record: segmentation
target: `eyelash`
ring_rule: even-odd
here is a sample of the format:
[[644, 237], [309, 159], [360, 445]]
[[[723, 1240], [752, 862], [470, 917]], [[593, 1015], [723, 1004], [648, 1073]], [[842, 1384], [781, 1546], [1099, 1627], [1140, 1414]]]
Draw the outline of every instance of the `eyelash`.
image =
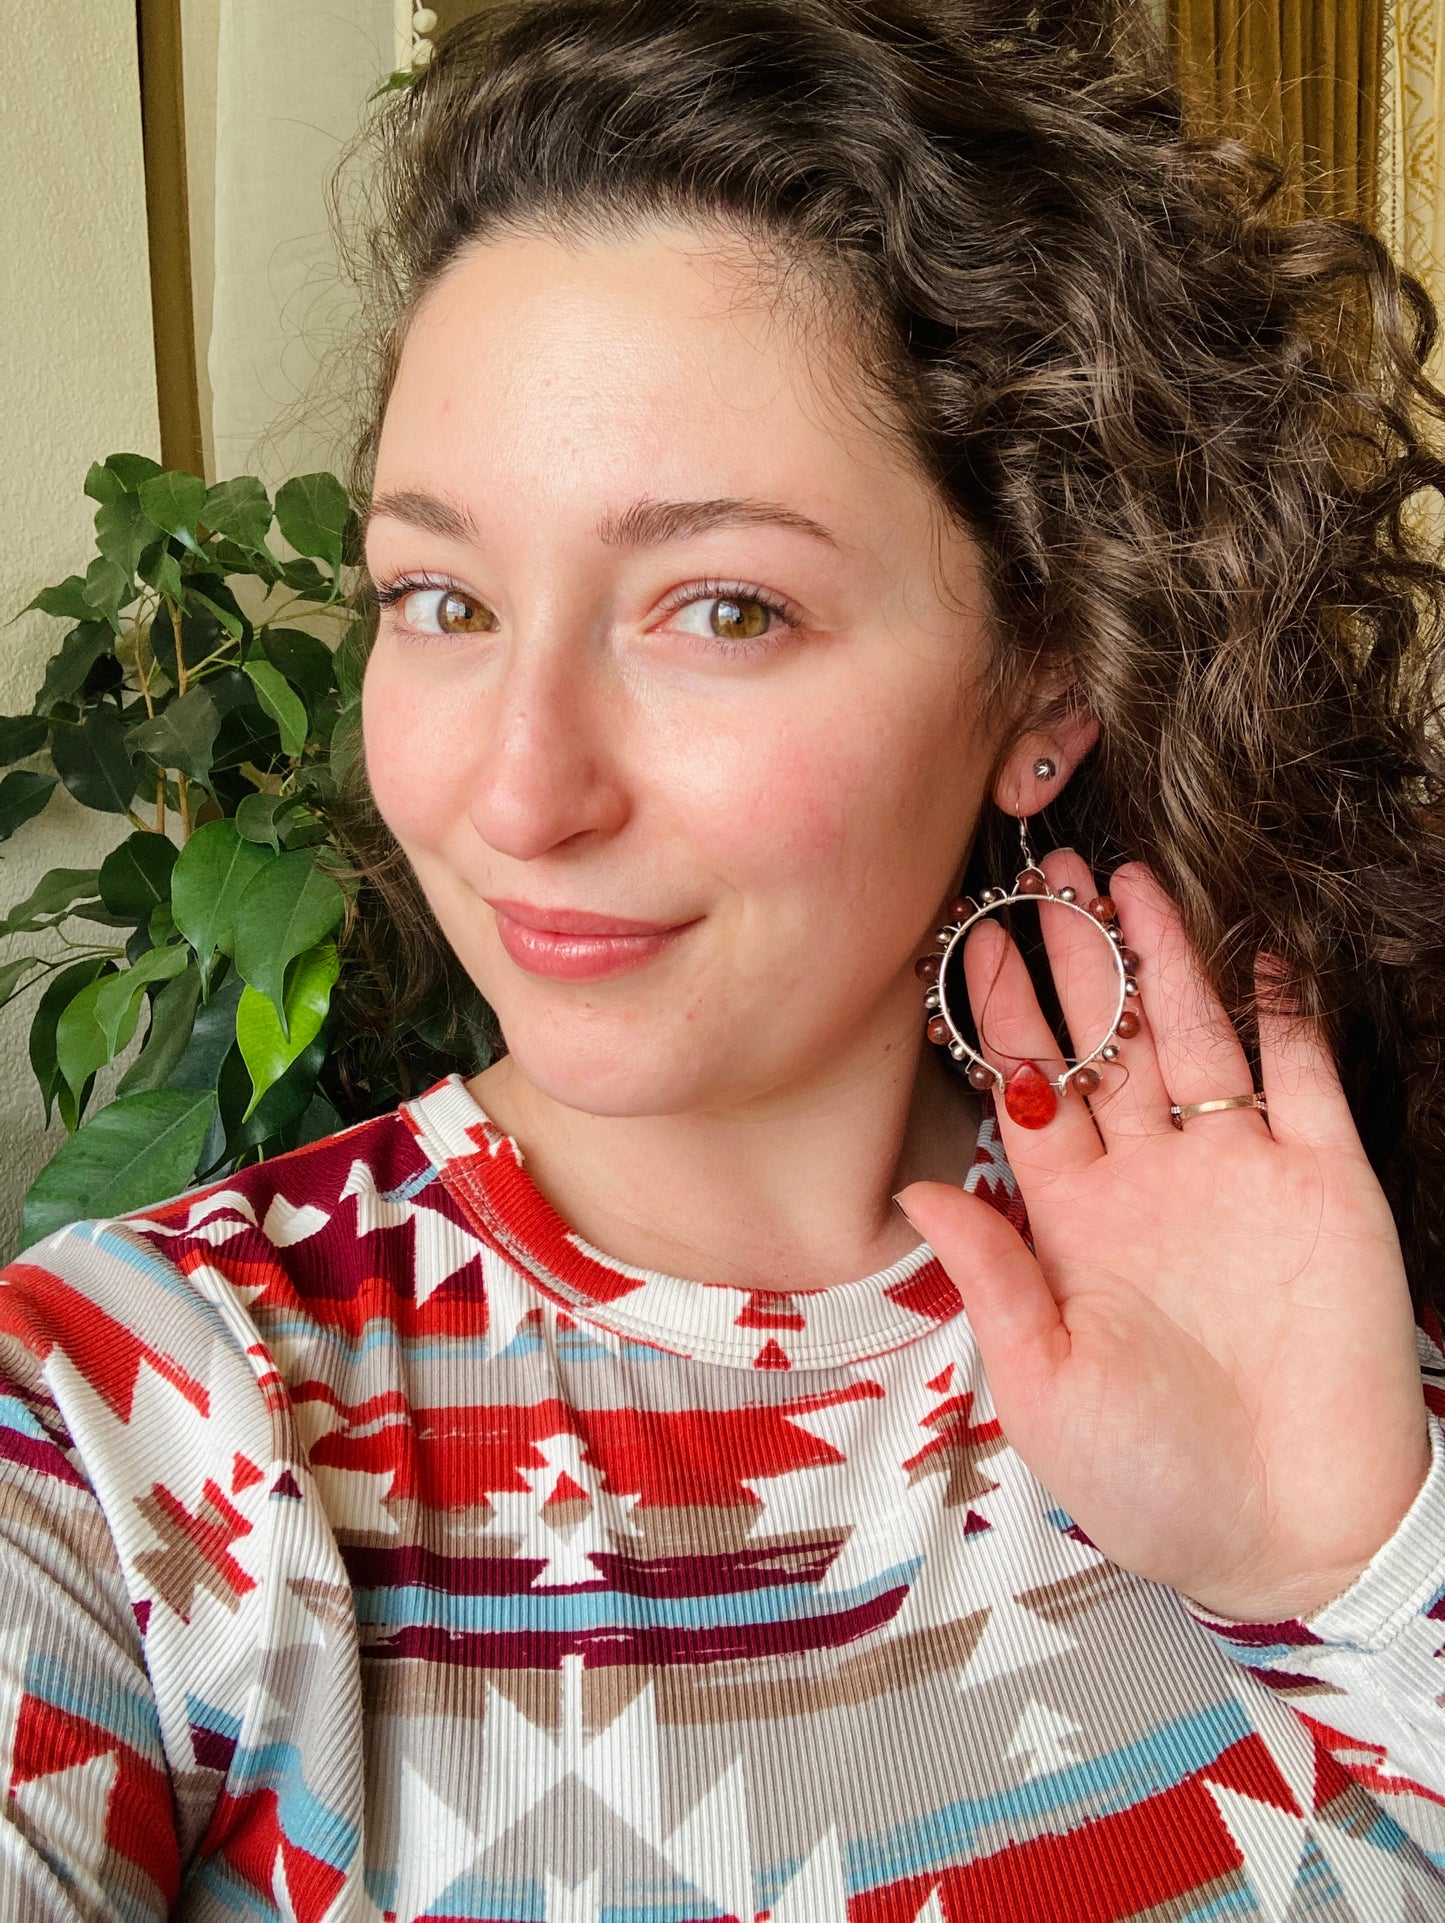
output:
[[[801, 614], [790, 602], [754, 584], [741, 581], [709, 578], [676, 591], [663, 603], [663, 612], [670, 613], [694, 602], [732, 598], [755, 602], [772, 612], [786, 628], [793, 629], [801, 625]], [[383, 611], [397, 606], [409, 595], [416, 592], [452, 590], [465, 595], [469, 592], [455, 579], [426, 575], [413, 575], [400, 578], [376, 589], [378, 605]], [[753, 640], [735, 641], [719, 636], [709, 637], [705, 644], [711, 652], [737, 656], [757, 652], [772, 636], [766, 635]], [[702, 642], [704, 637], [691, 637]]]

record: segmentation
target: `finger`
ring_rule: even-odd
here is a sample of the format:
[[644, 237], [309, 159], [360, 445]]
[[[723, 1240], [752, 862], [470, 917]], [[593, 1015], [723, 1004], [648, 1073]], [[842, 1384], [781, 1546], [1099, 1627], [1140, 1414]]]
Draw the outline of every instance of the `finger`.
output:
[[[1114, 946], [1101, 923], [1083, 912], [1044, 905], [1039, 914], [1052, 974], [1078, 1060], [1083, 1058], [1109, 1035], [1119, 1008], [1119, 970], [1112, 953]], [[1089, 1095], [1089, 1104], [1104, 1141], [1156, 1130], [1167, 1120], [1168, 1099], [1160, 1068], [1137, 998], [1127, 998], [1124, 1009], [1132, 1017], [1115, 1043], [1120, 1055], [1115, 1063], [1095, 1059], [1092, 1065], [1101, 1077], [1100, 1087]], [[1073, 850], [1060, 850], [1047, 857], [1041, 866], [1054, 893], [1071, 888], [1081, 911], [1100, 893], [1088, 864]]]
[[[1164, 1084], [1171, 1101], [1180, 1106], [1252, 1093], [1254, 1085], [1250, 1065], [1232, 1022], [1211, 986], [1186, 935], [1177, 909], [1144, 865], [1131, 862], [1117, 871], [1109, 887], [1129, 947], [1150, 958], [1140, 977], [1141, 992]], [[1195, 1127], [1269, 1132], [1257, 1109], [1243, 1107], [1194, 1119]]]
[[[1065, 1066], [1056, 1041], [1042, 1013], [1023, 956], [1005, 930], [995, 921], [984, 921], [971, 932], [964, 945], [965, 974], [982, 1055], [1008, 1079], [1025, 1062], [1033, 1063], [1052, 1082]], [[1030, 1167], [1053, 1170], [1088, 1165], [1104, 1152], [1086, 1105], [1074, 1095], [1056, 1096], [1057, 1110], [1043, 1128], [1027, 1128], [1014, 1121], [1004, 1100], [998, 1104], [1007, 1155], [1022, 1176]]]
[[1262, 1080], [1268, 1105], [1270, 1132], [1280, 1141], [1291, 1140], [1317, 1147], [1359, 1147], [1359, 1138], [1332, 1053], [1318, 1024], [1294, 1013], [1278, 965], [1263, 957], [1257, 970], [1257, 1013]]
[[1055, 1375], [1068, 1356], [1069, 1338], [1056, 1301], [1040, 1266], [1017, 1233], [993, 1206], [947, 1184], [924, 1182], [908, 1185], [894, 1200], [931, 1247], [959, 1289], [998, 1409], [1047, 1407]]

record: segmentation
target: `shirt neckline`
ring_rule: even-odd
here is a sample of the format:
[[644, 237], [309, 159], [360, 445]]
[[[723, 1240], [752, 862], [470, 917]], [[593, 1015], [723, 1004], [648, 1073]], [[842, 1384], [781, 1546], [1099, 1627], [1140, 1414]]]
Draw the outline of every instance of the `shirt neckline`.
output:
[[[767, 1371], [833, 1367], [869, 1359], [917, 1339], [959, 1314], [963, 1305], [957, 1288], [927, 1242], [884, 1270], [821, 1289], [788, 1293], [740, 1284], [699, 1282], [629, 1265], [598, 1250], [570, 1227], [526, 1172], [521, 1146], [485, 1113], [459, 1074], [450, 1075], [416, 1099], [401, 1105], [400, 1114], [462, 1211], [487, 1242], [576, 1318], [622, 1339], [710, 1364]], [[992, 1104], [985, 1098], [971, 1167], [963, 1184], [1026, 1232], [1022, 1199], [1002, 1148]]]

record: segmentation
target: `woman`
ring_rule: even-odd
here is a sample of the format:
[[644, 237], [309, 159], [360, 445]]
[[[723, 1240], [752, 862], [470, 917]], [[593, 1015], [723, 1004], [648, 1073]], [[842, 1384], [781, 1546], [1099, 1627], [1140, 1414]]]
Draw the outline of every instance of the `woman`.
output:
[[[553, 0], [456, 33], [413, 93], [384, 110], [376, 257], [391, 304], [369, 460], [366, 568], [380, 607], [364, 696], [365, 765], [401, 934], [472, 978], [496, 1012], [506, 1052], [384, 1117], [132, 1220], [66, 1231], [6, 1271], [5, 1915], [553, 1919], [1445, 1918], [1445, 1360], [1437, 1312], [1443, 1139], [1440, 758], [1430, 727], [1441, 576], [1409, 535], [1402, 504], [1443, 476], [1416, 436], [1428, 312], [1361, 232], [1272, 222], [1266, 176], [1236, 150], [1193, 146], [1122, 22], [907, 0]], [[1033, 975], [981, 890], [1018, 879], [1043, 931]], [[1072, 1051], [1063, 1058], [1032, 982], [1056, 990]]]

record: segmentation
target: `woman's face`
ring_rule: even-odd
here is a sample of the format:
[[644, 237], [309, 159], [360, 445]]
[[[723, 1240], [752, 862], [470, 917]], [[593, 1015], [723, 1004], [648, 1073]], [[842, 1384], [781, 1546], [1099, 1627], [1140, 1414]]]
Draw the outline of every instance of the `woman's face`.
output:
[[584, 244], [530, 236], [482, 243], [456, 262], [423, 302], [408, 335], [381, 436], [366, 558], [385, 605], [363, 692], [366, 761], [375, 798], [458, 956], [498, 1015], [515, 1067], [551, 1098], [596, 1114], [637, 1115], [732, 1107], [875, 1069], [889, 1050], [916, 1043], [923, 1015], [912, 965], [964, 858], [996, 749], [978, 691], [989, 648], [985, 602], [972, 543], [945, 522], [932, 489], [850, 400], [847, 355], [825, 333], [769, 312], [749, 252], [689, 229]]

